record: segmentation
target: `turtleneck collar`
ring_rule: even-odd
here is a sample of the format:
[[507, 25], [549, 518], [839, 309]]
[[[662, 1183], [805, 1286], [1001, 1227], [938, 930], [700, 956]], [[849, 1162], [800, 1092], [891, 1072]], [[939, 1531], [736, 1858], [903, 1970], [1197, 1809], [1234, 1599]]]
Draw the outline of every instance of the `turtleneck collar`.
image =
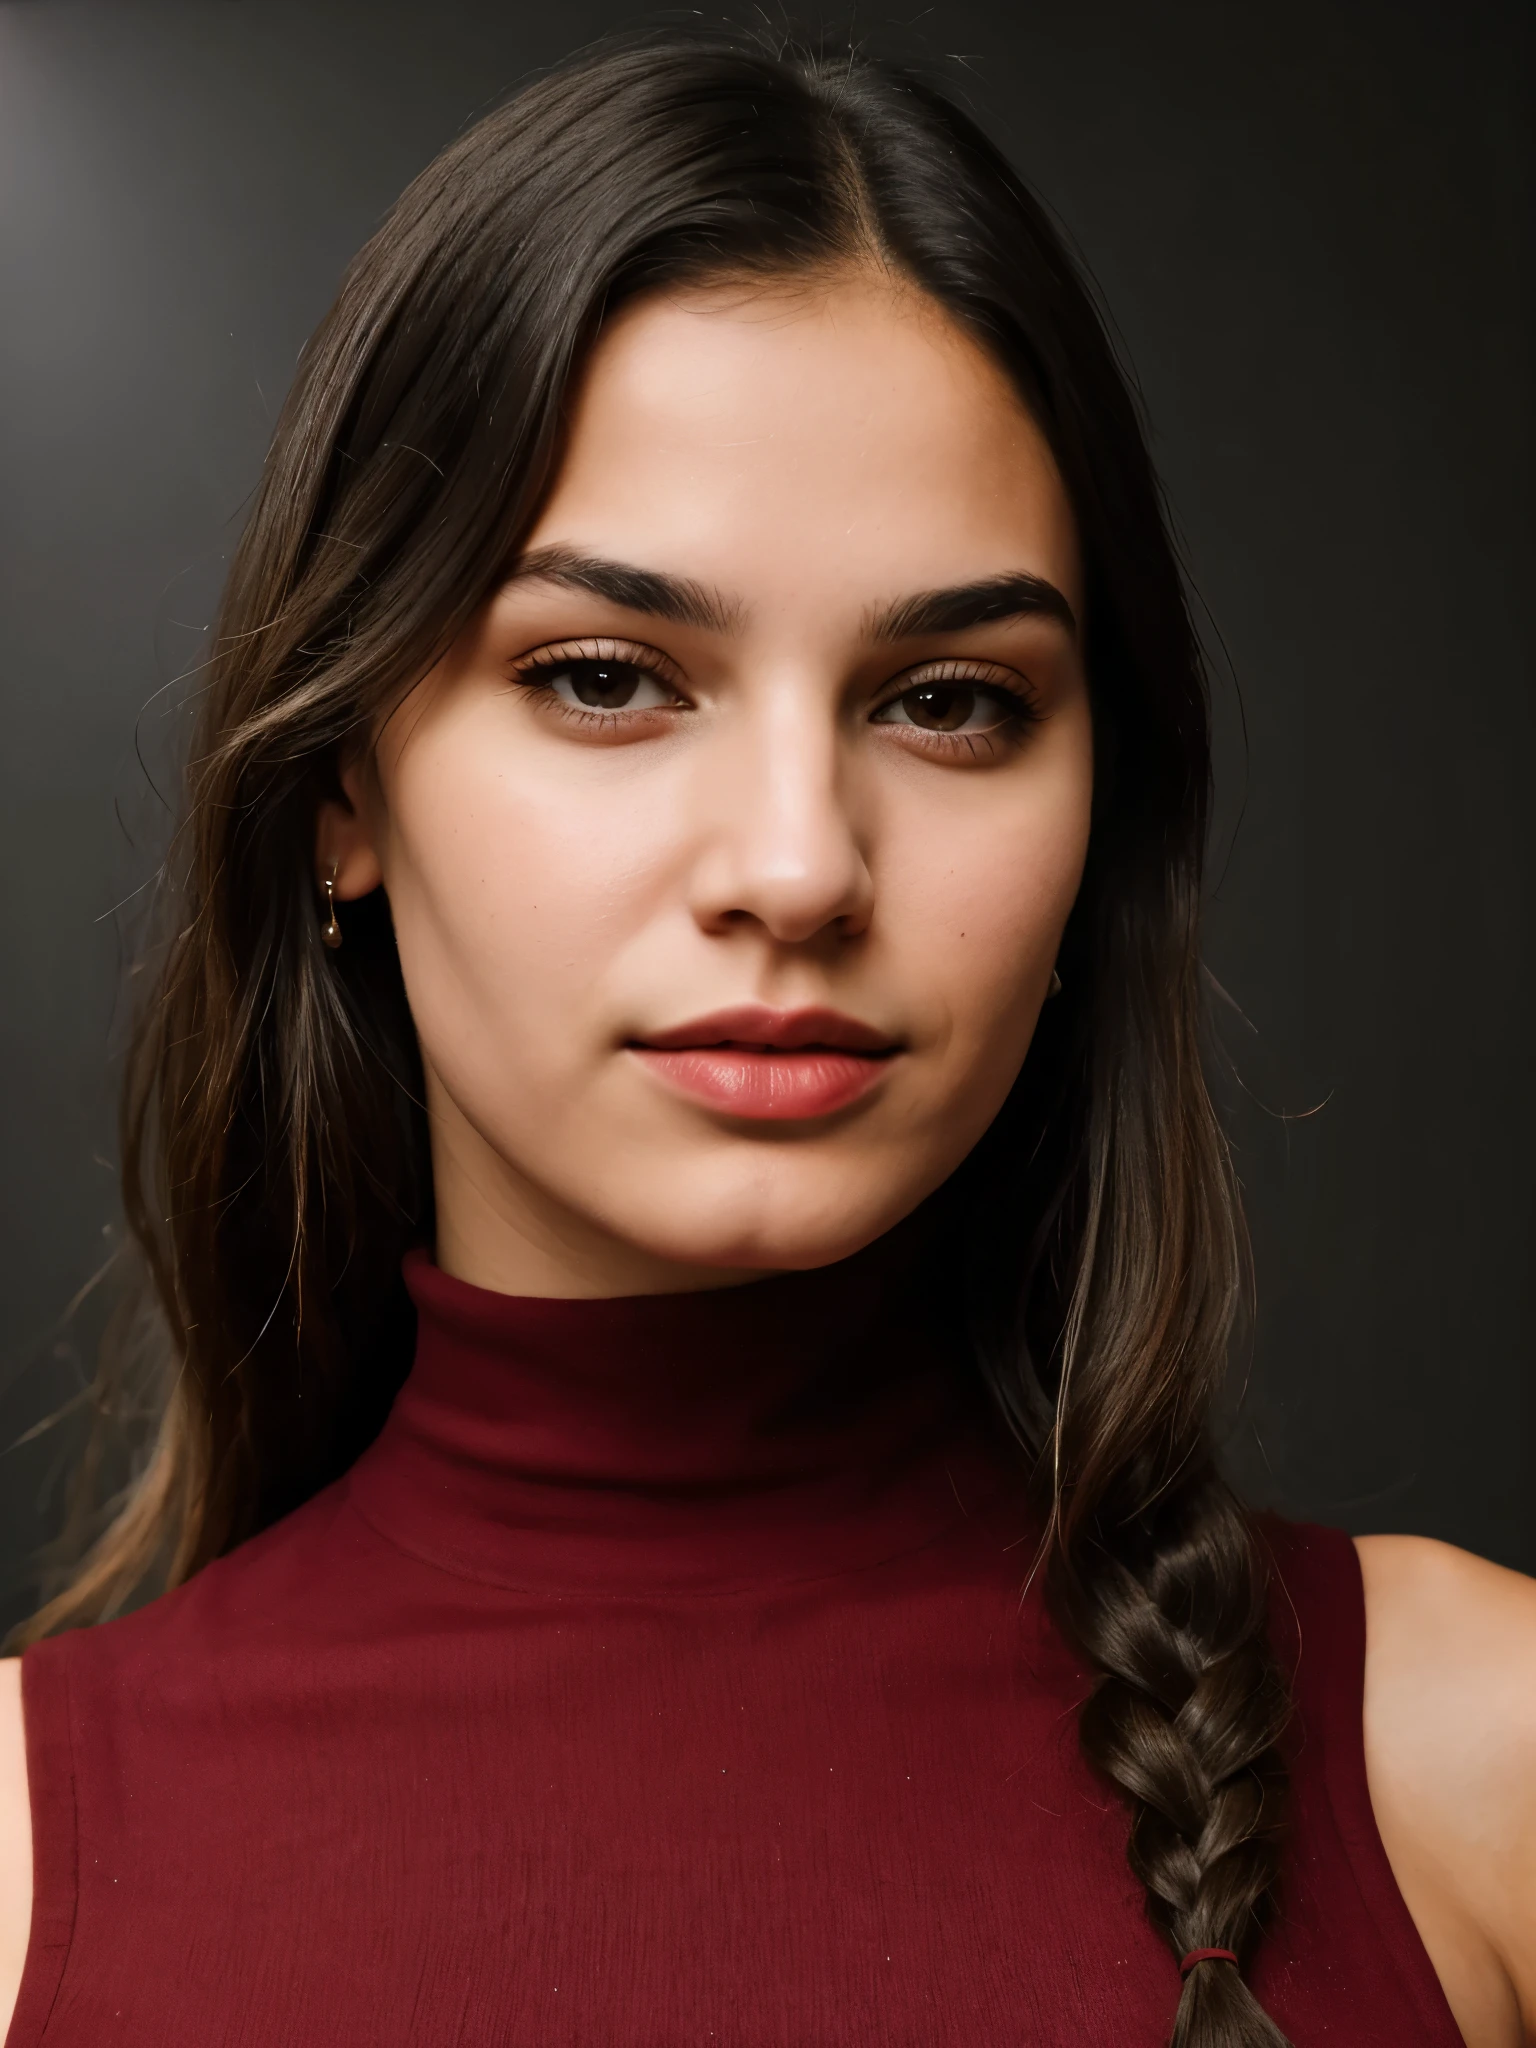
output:
[[419, 1316], [416, 1361], [379, 1438], [352, 1471], [351, 1496], [365, 1518], [400, 1547], [465, 1576], [546, 1594], [714, 1592], [847, 1572], [920, 1547], [1009, 1483], [986, 1396], [924, 1265], [931, 1238], [915, 1221], [837, 1265], [706, 1292], [588, 1300], [507, 1297], [444, 1275], [424, 1252], [409, 1255], [404, 1275]]

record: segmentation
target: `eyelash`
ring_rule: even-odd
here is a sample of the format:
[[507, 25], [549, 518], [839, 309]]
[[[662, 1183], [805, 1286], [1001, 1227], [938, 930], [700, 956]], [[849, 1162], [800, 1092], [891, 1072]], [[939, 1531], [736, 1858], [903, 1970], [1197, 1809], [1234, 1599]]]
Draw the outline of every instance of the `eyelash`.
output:
[[630, 720], [652, 717], [660, 707], [603, 713], [568, 703], [554, 694], [552, 677], [578, 662], [593, 662], [632, 667], [680, 697], [671, 665], [655, 650], [636, 644], [606, 638], [555, 644], [515, 663], [510, 673], [513, 684], [540, 698], [557, 715], [577, 726], [609, 730]]
[[[945, 732], [906, 725], [907, 744], [915, 743], [931, 752], [993, 755], [1000, 746], [1018, 747], [1044, 714], [1026, 678], [988, 663], [951, 658], [923, 664], [905, 675], [870, 708], [870, 720], [913, 691], [926, 686], [965, 685], [1008, 704], [997, 726], [979, 733]], [[662, 706], [600, 712], [572, 704], [554, 695], [552, 677], [579, 661], [630, 666], [682, 699], [672, 664], [651, 647], [608, 639], [596, 639], [549, 646], [512, 664], [512, 684], [542, 699], [557, 716], [578, 726], [612, 731], [622, 724], [653, 717]]]
[[1002, 701], [1005, 707], [998, 725], [978, 733], [948, 733], [907, 726], [908, 739], [930, 751], [953, 754], [963, 751], [975, 758], [1022, 745], [1030, 729], [1040, 723], [1045, 715], [1031, 684], [1020, 674], [983, 661], [948, 658], [922, 664], [898, 679], [899, 686], [888, 691], [871, 709], [871, 718], [912, 692], [927, 686], [958, 685]]

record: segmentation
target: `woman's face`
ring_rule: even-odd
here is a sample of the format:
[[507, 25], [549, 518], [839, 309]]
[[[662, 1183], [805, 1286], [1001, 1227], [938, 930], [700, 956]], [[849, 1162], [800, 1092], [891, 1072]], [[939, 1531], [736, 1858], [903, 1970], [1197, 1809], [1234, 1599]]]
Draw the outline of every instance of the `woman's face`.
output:
[[1067, 497], [1046, 445], [1001, 372], [931, 304], [884, 277], [850, 274], [823, 284], [696, 291], [637, 302], [605, 330], [574, 400], [565, 463], [512, 575], [380, 732], [373, 765], [344, 777], [352, 807], [328, 804], [319, 825], [322, 874], [336, 861], [339, 900], [386, 887], [426, 1070], [442, 1265], [506, 1293], [609, 1294], [705, 1285], [846, 1256], [894, 1224], [951, 1173], [997, 1113], [1025, 1057], [1084, 865], [1093, 763], [1081, 640], [1082, 574]]

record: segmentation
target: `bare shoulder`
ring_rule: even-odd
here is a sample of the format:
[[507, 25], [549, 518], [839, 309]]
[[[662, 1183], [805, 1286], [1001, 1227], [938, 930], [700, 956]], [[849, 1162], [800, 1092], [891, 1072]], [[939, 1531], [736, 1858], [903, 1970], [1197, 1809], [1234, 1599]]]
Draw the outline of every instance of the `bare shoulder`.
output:
[[0, 1659], [0, 2041], [8, 2029], [21, 1979], [30, 1930], [32, 1882], [32, 1841], [20, 1682], [20, 1659]]
[[1439, 1542], [1409, 1536], [1357, 1539], [1365, 1590], [1367, 1639], [1364, 1724], [1367, 1771], [1373, 1807], [1390, 1862], [1470, 2048], [1519, 2048], [1536, 2037], [1536, 1581]]

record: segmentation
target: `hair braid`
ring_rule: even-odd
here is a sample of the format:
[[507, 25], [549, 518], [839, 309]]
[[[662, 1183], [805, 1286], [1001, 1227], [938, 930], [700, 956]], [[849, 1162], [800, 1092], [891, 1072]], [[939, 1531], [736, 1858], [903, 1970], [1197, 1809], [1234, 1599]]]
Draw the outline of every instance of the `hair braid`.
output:
[[[1051, 1144], [1063, 1147], [1065, 1168], [1037, 1239], [1025, 1301], [1023, 1407], [1050, 1500], [1044, 1586], [1056, 1621], [1098, 1676], [1079, 1719], [1083, 1754], [1131, 1807], [1127, 1860], [1146, 1892], [1148, 1916], [1178, 1960], [1198, 1949], [1230, 1949], [1239, 1961], [1206, 1960], [1184, 1974], [1171, 2048], [1287, 2048], [1286, 2039], [1244, 1982], [1279, 1875], [1287, 1774], [1278, 1745], [1290, 1711], [1289, 1691], [1268, 1642], [1269, 1570], [1254, 1522], [1216, 1470], [1207, 1424], [1249, 1272], [1230, 1159], [1204, 1080], [1195, 892], [1192, 888], [1165, 928], [1164, 943], [1182, 959], [1149, 959], [1145, 942], [1112, 921], [1081, 938], [1074, 981], [1091, 985], [1096, 971], [1134, 994], [1118, 1018], [1093, 1005], [1051, 1021], [1110, 1082], [1088, 1091], [1087, 1129], [1058, 1128], [1034, 1153], [1035, 1171], [1054, 1179]], [[1178, 992], [1172, 1005], [1133, 999], [1159, 983]]]
[[[1208, 1432], [1211, 1408], [1226, 1375], [1233, 1326], [1249, 1292], [1249, 1261], [1231, 1160], [1205, 1080], [1203, 983], [1198, 942], [1204, 787], [1193, 782], [1185, 798], [1180, 857], [1157, 875], [1134, 877], [1123, 840], [1097, 849], [1061, 953], [1064, 994], [1047, 1008], [1016, 1092], [956, 1188], [970, 1272], [972, 1328], [982, 1373], [1032, 1464], [1046, 1522], [1039, 1560], [1052, 1617], [1097, 1679], [1078, 1721], [1085, 1760], [1129, 1805], [1128, 1864], [1145, 1891], [1148, 1916], [1177, 1960], [1199, 1949], [1227, 1949], [1239, 1961], [1205, 1960], [1185, 1973], [1171, 2030], [1171, 2048], [1287, 2048], [1286, 2038], [1245, 1982], [1279, 1875], [1288, 1777], [1279, 1744], [1290, 1710], [1288, 1687], [1268, 1641], [1270, 1570], [1255, 1523], [1218, 1473]], [[1028, 1234], [1022, 1286], [1005, 1287], [1003, 1246]], [[1115, 906], [1140, 888], [1157, 912], [1126, 918]]]
[[1173, 2048], [1283, 2048], [1285, 2037], [1251, 1995], [1241, 1973], [1254, 1949], [1277, 1868], [1286, 1777], [1275, 1746], [1288, 1713], [1287, 1695], [1266, 1642], [1266, 1575], [1247, 1516], [1207, 1462], [1118, 1543], [1084, 1544], [1078, 1557], [1060, 1554], [1051, 1579], [1059, 1616], [1104, 1676], [1080, 1718], [1084, 1754], [1133, 1806], [1127, 1858], [1147, 1893], [1149, 1916], [1177, 1958], [1208, 1946], [1234, 1950], [1241, 1968], [1211, 1960], [1186, 1975], [1172, 2035]]

